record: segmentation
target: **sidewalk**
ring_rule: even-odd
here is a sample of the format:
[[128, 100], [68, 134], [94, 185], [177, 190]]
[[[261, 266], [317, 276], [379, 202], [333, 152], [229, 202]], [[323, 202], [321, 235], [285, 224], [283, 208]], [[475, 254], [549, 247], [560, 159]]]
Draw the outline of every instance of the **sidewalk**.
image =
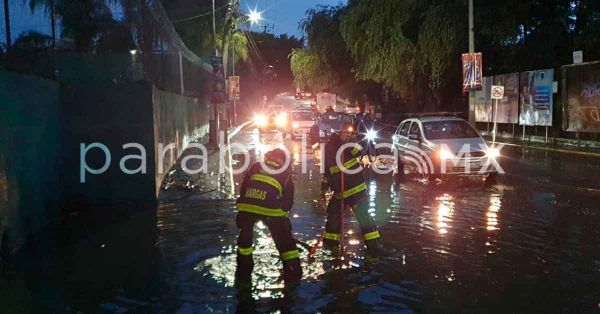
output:
[[[548, 137], [548, 143], [546, 143], [545, 137], [537, 136], [527, 136], [524, 141], [519, 137], [513, 138], [511, 134], [500, 133], [496, 139], [496, 142], [508, 146], [525, 147], [535, 149], [544, 150], [562, 153], [583, 155], [586, 156], [595, 156], [600, 157], [600, 142], [588, 141], [579, 141], [571, 139], [557, 138]], [[481, 131], [482, 136], [490, 143], [492, 142], [492, 136]]]
[[[179, 157], [176, 163], [170, 170], [162, 183], [159, 198], [159, 203], [168, 203], [189, 197], [199, 198], [209, 200], [220, 200], [232, 198], [234, 193], [232, 178], [228, 172], [220, 172], [221, 167], [227, 168], [231, 163], [231, 155], [226, 151], [223, 152], [223, 165], [220, 164], [220, 153], [219, 149], [206, 147], [206, 152], [194, 145], [195, 144], [207, 145], [209, 136], [205, 136], [192, 142]], [[246, 122], [228, 130], [228, 139], [230, 140], [252, 122]], [[189, 158], [186, 163], [188, 170], [196, 170], [201, 169], [206, 161], [205, 171], [202, 171], [196, 174], [192, 173], [186, 173], [182, 167], [182, 162], [186, 157], [196, 155], [196, 157]]]

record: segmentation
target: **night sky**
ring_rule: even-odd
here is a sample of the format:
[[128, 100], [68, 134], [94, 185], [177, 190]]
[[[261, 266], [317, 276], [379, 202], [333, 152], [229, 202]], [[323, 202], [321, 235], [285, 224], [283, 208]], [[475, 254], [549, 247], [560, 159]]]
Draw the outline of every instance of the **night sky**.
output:
[[[306, 10], [317, 5], [336, 5], [340, 3], [346, 3], [348, 0], [241, 0], [240, 9], [244, 12], [256, 8], [263, 13], [265, 20], [263, 22], [274, 26], [273, 31], [276, 35], [285, 33], [299, 37], [302, 35], [298, 29], [298, 23], [304, 18]], [[10, 8], [12, 37], [13, 41], [20, 33], [32, 30], [48, 34], [50, 33], [49, 20], [43, 10], [37, 10], [33, 15], [27, 5], [28, 1], [18, 0], [9, 0]], [[2, 6], [0, 6], [0, 42], [5, 43], [4, 11]], [[254, 29], [259, 30], [255, 25]]]

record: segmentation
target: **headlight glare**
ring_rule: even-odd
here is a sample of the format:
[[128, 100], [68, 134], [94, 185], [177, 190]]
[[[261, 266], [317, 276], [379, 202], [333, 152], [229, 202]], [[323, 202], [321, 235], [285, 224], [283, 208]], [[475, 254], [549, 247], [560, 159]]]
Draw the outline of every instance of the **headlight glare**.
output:
[[498, 148], [494, 147], [489, 147], [486, 152], [487, 157], [490, 158], [494, 159], [500, 157], [500, 151]]
[[365, 136], [368, 141], [372, 141], [378, 138], [378, 132], [372, 129], [368, 130]]
[[446, 149], [441, 149], [438, 154], [441, 160], [446, 160], [455, 158], [454, 154], [448, 150]]
[[267, 125], [268, 121], [268, 119], [265, 115], [261, 114], [257, 114], [256, 116], [255, 114], [254, 120], [255, 124], [260, 127], [263, 126]]

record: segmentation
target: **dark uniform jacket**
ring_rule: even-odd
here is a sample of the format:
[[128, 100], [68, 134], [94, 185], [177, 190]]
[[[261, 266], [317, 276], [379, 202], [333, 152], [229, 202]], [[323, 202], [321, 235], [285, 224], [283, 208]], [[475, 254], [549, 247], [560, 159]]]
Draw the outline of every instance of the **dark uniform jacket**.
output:
[[244, 179], [240, 191], [240, 196], [237, 201], [236, 205], [239, 212], [248, 212], [265, 216], [274, 217], [287, 217], [293, 205], [294, 193], [294, 187], [290, 167], [279, 174], [268, 173], [267, 169], [279, 172], [282, 166], [273, 161], [267, 160], [264, 166], [264, 170], [260, 162], [256, 162], [251, 166]]
[[[362, 170], [357, 172], [357, 169], [361, 166], [359, 160], [361, 151], [358, 145], [353, 147], [346, 147], [343, 152], [341, 160], [344, 166], [343, 168], [348, 169], [346, 172], [342, 173], [342, 169], [337, 165], [336, 158], [337, 151], [341, 146], [339, 142], [335, 140], [329, 140], [325, 146], [325, 158], [324, 163], [325, 169], [321, 185], [321, 190], [325, 191], [329, 188], [334, 191], [334, 197], [341, 198], [343, 194], [344, 201], [349, 205], [353, 205], [366, 196], [366, 185]], [[344, 186], [342, 190], [342, 177], [343, 175]]]

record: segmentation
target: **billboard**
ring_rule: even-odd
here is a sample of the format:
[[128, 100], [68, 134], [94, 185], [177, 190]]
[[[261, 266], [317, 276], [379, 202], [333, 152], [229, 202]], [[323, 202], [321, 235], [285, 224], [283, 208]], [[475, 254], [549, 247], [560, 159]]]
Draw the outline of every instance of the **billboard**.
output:
[[491, 93], [492, 77], [484, 77], [482, 80], [482, 89], [474, 92], [474, 99], [475, 121], [478, 122], [492, 122], [492, 108]]
[[554, 69], [547, 69], [541, 70], [525, 72], [521, 73], [520, 82], [520, 107], [519, 124], [529, 126], [552, 126], [553, 100], [553, 93]]
[[509, 74], [497, 75], [493, 77], [493, 85], [504, 86], [504, 96], [502, 99], [494, 101], [494, 105], [498, 105], [497, 112], [497, 117], [491, 121], [493, 122], [502, 123], [518, 123], [519, 116], [518, 112], [519, 92], [519, 73], [511, 73]]
[[575, 66], [569, 66], [563, 68], [566, 73], [566, 93], [563, 92], [563, 103], [565, 104], [563, 110], [563, 129], [567, 131], [580, 132], [600, 132], [600, 63]]
[[466, 53], [462, 55], [462, 61], [463, 83], [463, 92], [466, 93], [472, 90], [482, 90], [482, 53]]
[[228, 81], [228, 92], [231, 100], [240, 100], [240, 77], [238, 76], [229, 76]]
[[227, 98], [227, 94], [225, 80], [225, 74], [223, 66], [223, 57], [211, 57], [211, 61], [213, 70], [213, 85], [212, 98], [211, 102], [214, 104], [219, 104], [226, 103], [228, 99]]

